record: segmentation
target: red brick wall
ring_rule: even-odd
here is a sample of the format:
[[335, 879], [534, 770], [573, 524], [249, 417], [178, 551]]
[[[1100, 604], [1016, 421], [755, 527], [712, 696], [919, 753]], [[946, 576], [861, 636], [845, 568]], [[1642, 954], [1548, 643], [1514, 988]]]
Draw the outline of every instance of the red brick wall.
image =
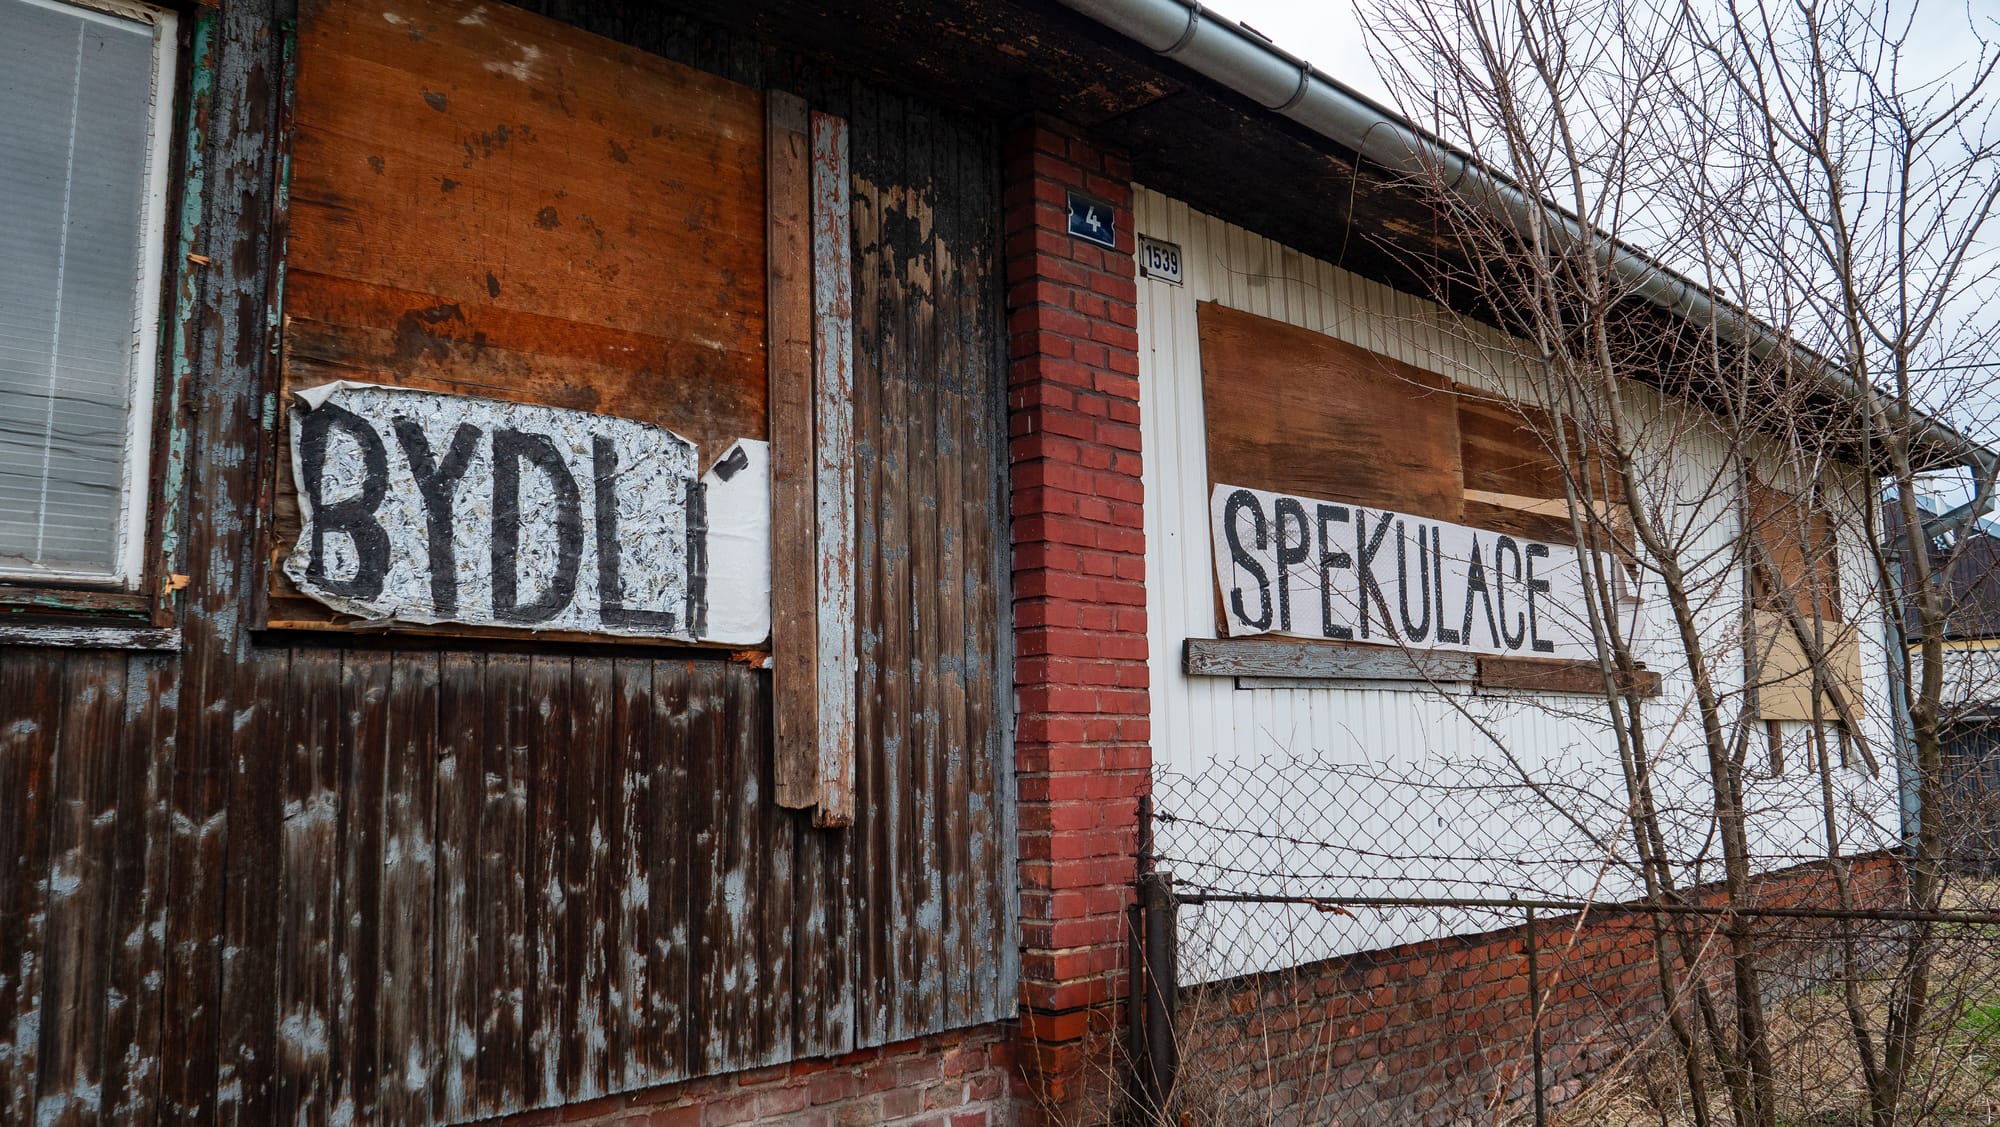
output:
[[1000, 1127], [1014, 1122], [1012, 1025], [1002, 1024], [919, 1039], [830, 1059], [805, 1060], [732, 1075], [715, 1077], [521, 1115], [502, 1121], [508, 1127], [547, 1127], [557, 1123], [607, 1127], [713, 1127], [749, 1123], [804, 1127]]
[[[1182, 1048], [1177, 1100], [1193, 1124], [1351, 1122], [1417, 1124], [1493, 1121], [1496, 1105], [1518, 1114], [1532, 1103], [1531, 1015], [1524, 927], [1430, 941], [1183, 990], [1180, 1017]], [[1606, 909], [1578, 925], [1575, 917], [1538, 920], [1536, 961], [1543, 988], [1544, 1077], [1552, 1102], [1568, 1097], [1603, 1070], [1623, 1061], [1662, 1020], [1650, 917]], [[1769, 994], [1785, 997], [1818, 981], [1833, 953], [1829, 922], [1769, 918], [1758, 923]], [[1768, 878], [1757, 899], [1764, 906], [1833, 905], [1837, 897], [1825, 870], [1812, 865]], [[1893, 858], [1878, 858], [1854, 869], [1857, 903], [1899, 904], [1900, 870]], [[1715, 962], [1706, 972], [1719, 998], [1726, 998], [1727, 967], [1714, 944]]]
[[[1105, 1055], [1125, 990], [1126, 920], [1136, 869], [1138, 802], [1150, 789], [1136, 297], [1129, 167], [1060, 124], [1038, 123], [1010, 137], [1006, 163], [1004, 247], [1010, 351], [1010, 446], [1017, 706], [1016, 749], [1021, 887], [1023, 1028], [1037, 1099], [1061, 1120], [1105, 1099], [1112, 1065]], [[1109, 250], [1067, 234], [1066, 191], [1073, 189], [1112, 205], [1117, 247]]]

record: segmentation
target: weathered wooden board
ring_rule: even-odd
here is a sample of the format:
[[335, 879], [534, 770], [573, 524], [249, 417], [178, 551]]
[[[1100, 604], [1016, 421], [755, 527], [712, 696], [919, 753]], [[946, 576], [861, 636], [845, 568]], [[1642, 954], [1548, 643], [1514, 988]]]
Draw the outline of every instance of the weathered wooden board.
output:
[[[1554, 661], [1485, 656], [1478, 658], [1478, 683], [1484, 688], [1584, 694], [1602, 696], [1605, 690], [1605, 677], [1596, 663], [1581, 661]], [[1632, 691], [1643, 697], [1659, 696], [1663, 678], [1656, 672], [1641, 669], [1631, 680]]]
[[1837, 622], [1842, 620], [1837, 543], [1831, 514], [1809, 496], [1774, 488], [1753, 478], [1748, 483], [1746, 511], [1748, 526], [1746, 530], [1777, 570], [1776, 583], [1761, 560], [1753, 559], [1752, 574], [1761, 606], [1775, 606], [1780, 584], [1790, 591], [1799, 613], [1809, 620], [1819, 616]]
[[816, 536], [805, 534], [816, 527], [813, 374], [813, 293], [810, 218], [812, 199], [809, 111], [803, 98], [773, 91], [767, 95], [768, 350], [773, 548], [772, 566], [775, 800], [786, 808], [807, 809], [818, 803], [819, 748]]
[[[1004, 1017], [1014, 1009], [1005, 769], [1003, 375], [997, 279], [998, 143], [993, 131], [903, 99], [829, 80], [812, 96], [851, 121], [857, 225], [853, 300], [873, 320], [855, 350], [856, 560], [857, 699], [876, 710], [857, 749], [857, 802], [870, 828], [831, 833], [772, 803], [770, 679], [739, 661], [514, 639], [303, 637], [260, 630], [250, 608], [271, 573], [257, 499], [281, 453], [269, 424], [268, 321], [284, 41], [271, 10], [232, 3], [213, 18], [218, 53], [203, 211], [199, 350], [192, 361], [186, 555], [193, 561], [177, 653], [0, 647], [0, 1122], [59, 1120], [92, 1099], [106, 1122], [457, 1123], [801, 1055], [817, 1056]], [[756, 79], [757, 48], [633, 17], [672, 49]], [[456, 296], [321, 274], [305, 287], [416, 302]], [[458, 338], [411, 353], [412, 379], [436, 376], [474, 348]], [[592, 371], [642, 370], [610, 327], [598, 326]], [[443, 19], [395, 27], [399, 52], [468, 32]], [[356, 213], [320, 204], [343, 239], [375, 245]], [[341, 9], [307, 3], [299, 44], [302, 75], [323, 16]], [[491, 122], [549, 110], [520, 91]], [[544, 351], [536, 371], [561, 372], [564, 356]], [[489, 28], [518, 16], [489, 5]], [[352, 43], [335, 51], [380, 66]]]
[[161, 657], [134, 663], [134, 683], [143, 664], [144, 694], [128, 695], [128, 716], [123, 740], [126, 763], [118, 815], [124, 835], [114, 887], [118, 901], [116, 935], [119, 939], [111, 990], [126, 1003], [116, 1008], [105, 1032], [106, 1054], [117, 1061], [106, 1083], [103, 1105], [113, 1120], [141, 1119], [159, 1105], [160, 1059], [154, 1050], [163, 1027], [163, 948], [167, 920], [173, 905], [166, 877], [170, 782], [178, 748], [178, 663]]
[[39, 1061], [39, 1039], [35, 1037], [42, 1001], [41, 949], [46, 923], [43, 894], [47, 869], [49, 788], [64, 684], [59, 660], [36, 651], [0, 648], [0, 782], [8, 816], [0, 819], [0, 847], [9, 861], [0, 865], [0, 1118], [10, 1122], [32, 1122]]
[[856, 268], [855, 319], [856, 612], [859, 658], [852, 920], [856, 1038], [867, 1045], [947, 1028], [946, 1013], [1005, 1012], [1013, 1005], [1009, 966], [984, 954], [1011, 944], [1002, 884], [932, 880], [943, 864], [979, 871], [1001, 864], [1008, 848], [996, 826], [1002, 765], [1003, 646], [995, 569], [1005, 525], [993, 520], [1005, 421], [998, 393], [997, 143], [979, 132], [951, 128], [937, 111], [863, 88], [850, 105]]
[[[386, 8], [353, 0], [316, 0], [300, 13], [291, 177], [282, 392], [342, 378], [592, 411], [662, 424], [697, 442], [705, 469], [735, 438], [766, 436], [764, 106], [760, 92], [512, 8], [457, 0], [398, 0]], [[273, 539], [284, 548], [298, 527], [281, 454]], [[325, 625], [337, 616], [282, 600], [270, 617], [281, 624]], [[289, 594], [274, 574], [274, 597]]]
[[74, 665], [78, 676], [63, 706], [55, 751], [63, 766], [54, 773], [49, 820], [47, 880], [41, 970], [47, 985], [41, 1006], [39, 1051], [48, 1061], [66, 1064], [65, 1071], [43, 1068], [35, 1110], [36, 1123], [81, 1122], [100, 1101], [104, 1067], [100, 1037], [108, 963], [99, 956], [108, 890], [108, 864], [115, 812], [111, 804], [118, 758], [111, 752], [124, 717], [125, 661], [121, 654], [83, 654]]
[[853, 403], [852, 235], [848, 125], [843, 119], [815, 111], [810, 117], [813, 329], [813, 397], [815, 529], [818, 754], [815, 823], [824, 826], [844, 826], [854, 822], [855, 585]]
[[1204, 301], [1198, 312], [1210, 482], [1382, 507], [1458, 523], [1463, 516], [1458, 405], [1451, 381], [1318, 332]]
[[1579, 450], [1574, 429], [1566, 431], [1545, 411], [1495, 398], [1465, 385], [1457, 386], [1466, 523], [1550, 543], [1575, 545], [1576, 540], [1565, 488], [1564, 467], [1551, 452], [1561, 440], [1570, 446], [1569, 473], [1577, 496], [1595, 496], [1599, 520], [1596, 534], [1629, 546], [1632, 537], [1622, 481]]
[[371, 914], [383, 988], [377, 1009], [375, 1038], [380, 1116], [385, 1122], [419, 1122], [430, 1116], [433, 1061], [438, 1062], [441, 1044], [431, 1001], [435, 996], [440, 952], [435, 942], [438, 890], [436, 799], [440, 711], [441, 659], [433, 652], [391, 654], [385, 708], [388, 724], [381, 793], [382, 859], [378, 904]]
[[1475, 679], [1477, 659], [1471, 654], [1251, 638], [1247, 639], [1188, 639], [1184, 641], [1183, 672], [1191, 676], [1232, 676], [1359, 680], [1406, 680], [1462, 683]]

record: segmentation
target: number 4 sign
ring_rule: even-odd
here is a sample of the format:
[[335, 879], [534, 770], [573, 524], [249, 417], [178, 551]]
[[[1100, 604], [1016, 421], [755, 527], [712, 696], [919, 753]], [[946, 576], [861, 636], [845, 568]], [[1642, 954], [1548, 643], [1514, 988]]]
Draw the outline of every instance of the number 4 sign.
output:
[[1116, 248], [1116, 237], [1114, 223], [1114, 209], [1103, 201], [1072, 191], [1067, 193], [1068, 230], [1071, 235], [1110, 248]]

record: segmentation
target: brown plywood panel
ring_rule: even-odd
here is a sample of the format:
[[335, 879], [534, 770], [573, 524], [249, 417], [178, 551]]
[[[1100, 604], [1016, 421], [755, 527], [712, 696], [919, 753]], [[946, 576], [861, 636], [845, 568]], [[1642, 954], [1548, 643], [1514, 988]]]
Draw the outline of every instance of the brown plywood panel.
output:
[[1353, 502], [1454, 522], [1462, 519], [1458, 417], [1451, 382], [1443, 378], [1323, 334], [1205, 301], [1198, 310], [1210, 481], [1316, 498]]
[[[1457, 409], [1465, 499], [1464, 523], [1555, 544], [1574, 544], [1576, 540], [1567, 503], [1563, 467], [1550, 452], [1558, 438], [1556, 422], [1542, 411], [1501, 400], [1459, 385]], [[1570, 434], [1572, 476], [1578, 496], [1588, 493], [1611, 503], [1602, 510], [1611, 523], [1614, 539], [1629, 544], [1629, 521], [1623, 518], [1622, 483], [1606, 476], [1603, 467], [1575, 454], [1575, 436]]]
[[[450, 0], [396, 0], [387, 7], [345, 0], [306, 3], [300, 19], [288, 224], [283, 379], [285, 391], [342, 379], [566, 407], [662, 424], [697, 442], [704, 466], [740, 437], [766, 437], [764, 104], [760, 92], [512, 8]], [[337, 617], [297, 601], [274, 566], [272, 625], [323, 626]], [[273, 547], [287, 549], [298, 525], [281, 434]]]
[[[592, 355], [602, 339], [620, 348], [639, 344], [619, 334], [655, 338], [652, 375], [606, 412], [666, 422], [687, 392], [716, 379], [751, 389], [727, 437], [763, 436], [763, 110], [759, 92], [505, 6], [438, 0], [400, 0], [389, 7], [327, 0], [302, 12], [298, 50], [287, 313], [395, 334], [357, 344], [356, 358], [381, 361], [391, 382], [418, 375], [488, 384], [478, 354], [456, 355], [431, 346], [439, 326], [447, 337], [466, 310], [493, 315], [491, 327], [467, 327], [465, 343], [561, 356]], [[313, 287], [320, 278], [360, 284], [322, 310]]]
[[[1842, 620], [1835, 531], [1831, 515], [1811, 497], [1776, 489], [1752, 479], [1748, 484], [1747, 516], [1754, 547], [1762, 547], [1762, 557], [1753, 552], [1753, 579], [1761, 606], [1774, 607], [1779, 588], [1789, 591], [1800, 614], [1809, 621], [1818, 616], [1837, 622]], [[1776, 567], [1775, 581], [1765, 564]]]
[[[1754, 610], [1748, 672], [1756, 685], [1759, 718], [1769, 720], [1836, 722], [1842, 718], [1833, 692], [1822, 691], [1816, 718], [1814, 704], [1815, 669], [1809, 650], [1785, 615], [1769, 609]], [[1858, 628], [1829, 619], [1803, 623], [1815, 632], [1814, 642], [1823, 650], [1824, 662], [1818, 672], [1820, 685], [1831, 686], [1857, 715], [1866, 710]]]

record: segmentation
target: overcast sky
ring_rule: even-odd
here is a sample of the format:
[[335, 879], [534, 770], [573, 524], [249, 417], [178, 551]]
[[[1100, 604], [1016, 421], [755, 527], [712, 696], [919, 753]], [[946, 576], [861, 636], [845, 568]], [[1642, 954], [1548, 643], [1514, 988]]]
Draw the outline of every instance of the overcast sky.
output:
[[[1393, 107], [1393, 102], [1371, 59], [1366, 38], [1361, 32], [1352, 0], [1204, 0], [1206, 8], [1255, 28], [1284, 49], [1313, 63], [1322, 71], [1366, 95]], [[1990, 38], [2000, 31], [2000, 0], [1922, 0], [1922, 18], [1912, 22], [1908, 60], [1932, 77], [1969, 60], [1978, 48], [1966, 33], [1967, 23], [1984, 24]]]

